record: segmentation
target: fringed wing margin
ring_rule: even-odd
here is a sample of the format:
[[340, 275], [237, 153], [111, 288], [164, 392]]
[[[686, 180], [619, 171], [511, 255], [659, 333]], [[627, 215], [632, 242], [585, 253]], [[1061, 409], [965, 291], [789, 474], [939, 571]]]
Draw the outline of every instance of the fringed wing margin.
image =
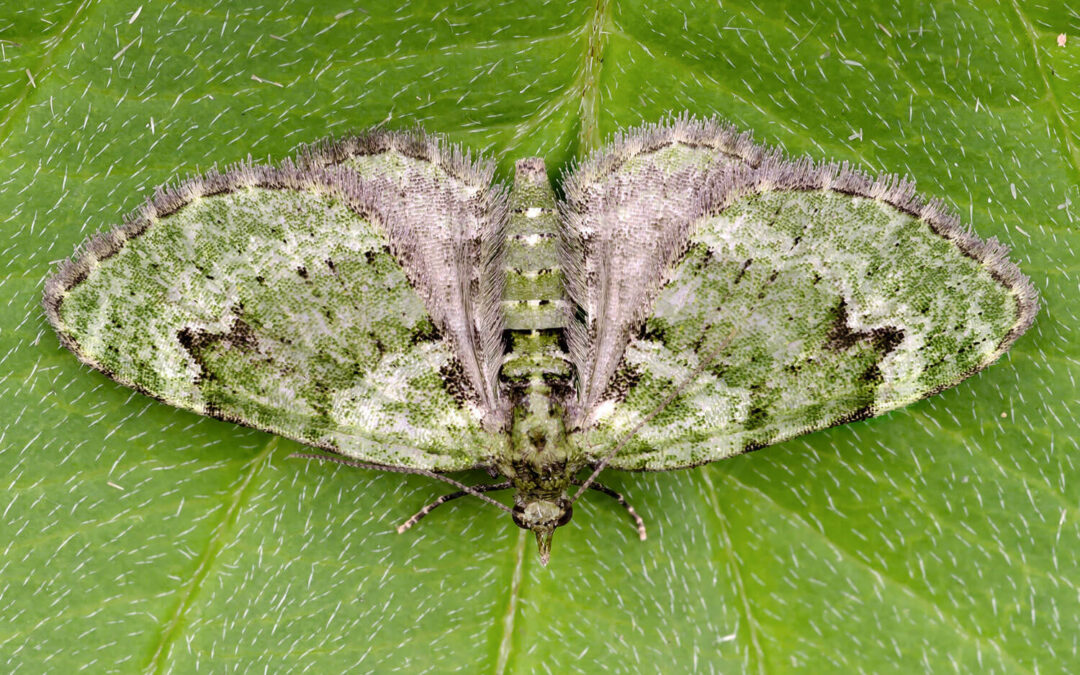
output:
[[755, 145], [729, 125], [681, 117], [671, 123], [630, 131], [570, 175], [562, 210], [565, 233], [563, 255], [576, 315], [567, 339], [579, 378], [578, 406], [570, 421], [598, 457], [630, 434], [638, 436], [610, 465], [617, 468], [662, 469], [696, 465], [767, 445], [810, 431], [885, 412], [950, 387], [993, 362], [1031, 325], [1038, 308], [1033, 285], [1007, 257], [1007, 249], [994, 239], [982, 240], [964, 228], [940, 201], [921, 198], [910, 182], [891, 175], [871, 178], [843, 164], [786, 159], [779, 151]]

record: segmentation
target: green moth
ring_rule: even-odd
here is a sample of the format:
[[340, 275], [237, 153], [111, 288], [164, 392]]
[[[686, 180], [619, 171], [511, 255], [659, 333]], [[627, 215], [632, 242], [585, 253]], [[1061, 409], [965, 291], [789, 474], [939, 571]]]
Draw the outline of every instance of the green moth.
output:
[[[644, 525], [622, 496], [595, 481], [602, 470], [671, 470], [720, 460], [812, 431], [877, 415], [940, 392], [994, 362], [1031, 325], [1037, 310], [1036, 292], [999, 243], [973, 236], [937, 201], [926, 201], [894, 175], [870, 178], [842, 164], [791, 160], [722, 122], [685, 116], [624, 132], [564, 175], [558, 201], [540, 158], [519, 160], [511, 189], [493, 183], [494, 166], [422, 132], [373, 131], [308, 147], [281, 165], [243, 164], [159, 190], [123, 226], [92, 238], [46, 282], [44, 305], [60, 339], [80, 360], [127, 386], [175, 406], [268, 431], [332, 453], [312, 456], [355, 466], [433, 476], [460, 488], [420, 510], [400, 531], [449, 499], [472, 494], [511, 512], [515, 523], [534, 532], [546, 563], [554, 530], [570, 520], [573, 504], [589, 487], [612, 495], [631, 512], [644, 539]], [[467, 486], [444, 474], [479, 467], [504, 482]], [[512, 509], [484, 493], [513, 488]]]

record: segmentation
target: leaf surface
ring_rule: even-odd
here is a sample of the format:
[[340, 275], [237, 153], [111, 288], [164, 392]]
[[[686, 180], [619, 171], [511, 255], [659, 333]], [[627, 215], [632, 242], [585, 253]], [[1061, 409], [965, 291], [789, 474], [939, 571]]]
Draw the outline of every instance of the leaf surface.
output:
[[[86, 0], [16, 8], [0, 17], [0, 151], [6, 175], [0, 186], [0, 455], [7, 503], [0, 511], [0, 662], [9, 672], [58, 672], [437, 671], [455, 668], [493, 672], [715, 670], [761, 673], [799, 670], [1059, 672], [1080, 663], [1074, 635], [1080, 608], [1080, 484], [1075, 417], [1080, 366], [1077, 211], [1080, 201], [1080, 16], [1055, 3], [890, 4], [633, 2], [515, 3], [354, 3], [208, 4]], [[615, 502], [587, 497], [544, 569], [511, 519], [476, 500], [460, 500], [401, 536], [392, 527], [444, 489], [421, 478], [373, 474], [287, 460], [298, 444], [170, 408], [123, 388], [82, 366], [59, 345], [40, 311], [41, 282], [86, 234], [113, 226], [156, 185], [248, 156], [282, 158], [300, 143], [377, 124], [423, 126], [497, 157], [505, 181], [516, 158], [537, 154], [557, 171], [617, 129], [685, 109], [704, 116], [716, 112], [786, 150], [914, 176], [923, 192], [943, 197], [983, 235], [1000, 237], [1039, 290], [1044, 306], [1032, 328], [999, 363], [951, 390], [883, 417], [828, 430], [708, 467], [663, 474], [613, 474], [604, 480], [627, 495], [650, 525], [650, 539], [640, 544]]]

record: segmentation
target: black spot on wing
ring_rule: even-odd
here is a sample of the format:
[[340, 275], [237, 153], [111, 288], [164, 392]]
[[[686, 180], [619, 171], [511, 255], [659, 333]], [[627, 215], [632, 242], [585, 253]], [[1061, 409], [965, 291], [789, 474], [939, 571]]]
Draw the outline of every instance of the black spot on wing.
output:
[[439, 375], [443, 382], [444, 388], [460, 407], [465, 407], [468, 402], [476, 402], [478, 398], [459, 361], [455, 358], [451, 358], [440, 368]]
[[76, 271], [70, 280], [67, 285], [68, 289], [73, 288], [87, 279], [90, 271], [88, 266], [80, 266]]
[[177, 339], [181, 346], [192, 358], [199, 367], [200, 371], [196, 379], [196, 383], [206, 378], [213, 377], [212, 370], [208, 368], [207, 353], [214, 348], [235, 349], [245, 349], [253, 352], [258, 351], [259, 345], [258, 337], [252, 328], [241, 316], [237, 315], [230, 329], [225, 332], [215, 332], [189, 327], [184, 327], [177, 332]]
[[389, 246], [384, 246], [380, 249], [376, 250], [366, 250], [363, 255], [366, 264], [370, 265], [375, 263], [379, 255], [387, 255], [392, 257], [392, 253]]
[[904, 338], [904, 334], [901, 329], [890, 326], [877, 327], [870, 330], [861, 330], [853, 329], [849, 324], [849, 319], [845, 299], [841, 298], [837, 306], [832, 313], [832, 324], [824, 345], [826, 349], [833, 351], [845, 351], [860, 342], [869, 343], [884, 357], [896, 348]]
[[661, 343], [665, 343], [667, 337], [668, 327], [667, 323], [661, 319], [652, 318], [645, 322], [638, 334], [638, 338], [644, 340]]
[[417, 345], [424, 342], [436, 342], [442, 339], [442, 335], [435, 325], [430, 320], [424, 319], [414, 326], [409, 337], [411, 345]]
[[828, 426], [838, 426], [857, 421], [861, 421], [875, 416], [871, 405], [865, 405], [853, 411], [838, 418]]
[[624, 401], [627, 397], [632, 389], [640, 382], [642, 375], [641, 371], [637, 367], [625, 362], [625, 358], [613, 375], [603, 395], [602, 400], [613, 400], [618, 403]]
[[747, 270], [752, 263], [754, 258], [749, 258], [744, 261], [736, 275], [732, 283], [734, 285], [738, 284], [743, 278]]

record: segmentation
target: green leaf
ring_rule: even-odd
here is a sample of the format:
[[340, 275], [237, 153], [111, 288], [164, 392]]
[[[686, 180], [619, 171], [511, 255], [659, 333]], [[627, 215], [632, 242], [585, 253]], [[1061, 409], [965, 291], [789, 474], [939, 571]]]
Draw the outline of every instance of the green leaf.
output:
[[[1078, 264], [1080, 190], [1080, 16], [1058, 3], [823, 3], [581, 2], [569, 3], [283, 3], [148, 3], [143, 0], [68, 0], [43, 9], [26, 2], [0, 15], [0, 154], [7, 174], [0, 184], [0, 447], [6, 502], [0, 510], [0, 664], [15, 672], [369, 671], [465, 669], [487, 671], [897, 671], [1062, 672], [1080, 663], [1074, 631], [1080, 611], [1080, 475], [1076, 423], [1080, 369]], [[1045, 305], [1033, 328], [1000, 363], [941, 395], [877, 419], [828, 430], [719, 464], [667, 474], [614, 474], [605, 480], [628, 495], [651, 528], [643, 544], [612, 500], [586, 498], [543, 569], [510, 518], [476, 500], [460, 500], [401, 536], [392, 527], [445, 489], [421, 478], [374, 474], [287, 459], [297, 444], [160, 405], [80, 366], [58, 343], [39, 309], [42, 281], [86, 234], [112, 226], [157, 184], [248, 156], [282, 158], [298, 143], [373, 124], [423, 125], [497, 156], [505, 179], [515, 158], [539, 153], [557, 170], [618, 128], [680, 110], [725, 116], [790, 151], [913, 175], [926, 193], [944, 197], [983, 234], [1002, 238], [1039, 289]]]

